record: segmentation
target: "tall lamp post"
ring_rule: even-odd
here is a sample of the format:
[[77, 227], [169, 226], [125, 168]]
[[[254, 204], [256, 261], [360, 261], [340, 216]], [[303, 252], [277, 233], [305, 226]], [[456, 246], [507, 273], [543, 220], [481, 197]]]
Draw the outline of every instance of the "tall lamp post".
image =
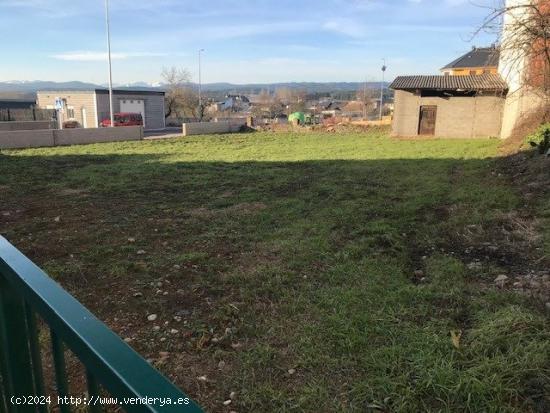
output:
[[363, 94], [363, 119], [366, 120], [367, 120], [367, 88], [368, 78], [365, 79]]
[[204, 53], [204, 49], [199, 49], [198, 52], [198, 70], [199, 68], [198, 75], [199, 86], [198, 90], [199, 110], [200, 121], [202, 121], [202, 89], [201, 68], [201, 55], [203, 51]]
[[110, 127], [114, 127], [113, 101], [112, 76], [112, 71], [111, 48], [111, 42], [110, 27], [109, 4], [109, 0], [105, 0], [106, 27], [108, 53], [109, 87], [109, 95], [110, 117]]
[[384, 92], [385, 72], [387, 70], [386, 61], [387, 60], [383, 59], [383, 65], [381, 69], [382, 71], [382, 78], [380, 96], [380, 110], [379, 119], [382, 120], [383, 110], [383, 103], [384, 95], [383, 97]]

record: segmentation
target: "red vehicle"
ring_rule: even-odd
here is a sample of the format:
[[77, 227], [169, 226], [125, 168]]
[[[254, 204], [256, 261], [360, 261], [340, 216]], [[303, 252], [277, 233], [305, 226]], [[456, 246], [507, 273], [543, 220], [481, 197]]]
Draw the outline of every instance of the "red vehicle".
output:
[[[141, 113], [114, 113], [114, 127], [133, 126], [143, 126], [143, 119]], [[111, 122], [109, 118], [108, 118], [101, 121], [101, 127], [111, 127]]]

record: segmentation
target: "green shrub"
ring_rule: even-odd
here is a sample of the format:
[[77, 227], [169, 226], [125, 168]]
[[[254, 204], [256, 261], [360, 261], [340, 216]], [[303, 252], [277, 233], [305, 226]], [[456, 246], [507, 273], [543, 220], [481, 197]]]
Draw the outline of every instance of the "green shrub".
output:
[[540, 154], [550, 154], [550, 123], [545, 123], [540, 126], [533, 134], [529, 135], [528, 139], [531, 146], [537, 148]]

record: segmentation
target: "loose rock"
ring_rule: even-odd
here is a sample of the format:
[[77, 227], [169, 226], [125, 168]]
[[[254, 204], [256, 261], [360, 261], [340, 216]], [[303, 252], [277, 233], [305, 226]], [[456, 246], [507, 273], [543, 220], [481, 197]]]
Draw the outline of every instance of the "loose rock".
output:
[[151, 314], [147, 316], [148, 321], [153, 321], [157, 320], [158, 317], [157, 314]]
[[503, 274], [502, 274], [498, 276], [494, 281], [498, 286], [503, 287], [506, 283], [508, 280], [510, 278]]
[[482, 268], [482, 264], [479, 262], [472, 262], [466, 265], [469, 270], [480, 270]]

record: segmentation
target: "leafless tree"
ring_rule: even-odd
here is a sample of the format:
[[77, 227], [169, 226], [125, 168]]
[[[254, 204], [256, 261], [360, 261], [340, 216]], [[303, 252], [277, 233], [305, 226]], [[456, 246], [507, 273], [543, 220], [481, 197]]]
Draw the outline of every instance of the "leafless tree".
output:
[[522, 83], [546, 95], [550, 94], [550, 0], [526, 0], [522, 2], [508, 3], [503, 0], [498, 0], [495, 6], [489, 7], [487, 16], [475, 34], [483, 32], [495, 33], [500, 38], [500, 54], [506, 56], [508, 69], [523, 72]]
[[301, 112], [305, 110], [306, 105], [307, 91], [303, 89], [294, 89], [286, 87], [277, 89], [275, 95], [275, 99], [279, 101], [283, 105], [287, 107], [287, 114], [299, 111]]
[[281, 102], [278, 97], [271, 94], [266, 90], [262, 90], [258, 97], [258, 103], [254, 106], [252, 110], [254, 117], [261, 118], [267, 118], [272, 119], [277, 116], [281, 115], [283, 112], [283, 106]]
[[166, 87], [166, 110], [165, 117], [167, 118], [173, 115], [180, 117], [188, 115], [195, 117], [199, 116], [198, 103], [198, 96], [191, 86], [190, 83], [191, 76], [188, 70], [174, 67], [163, 68], [161, 75]]
[[363, 87], [357, 91], [356, 95], [356, 99], [362, 103], [364, 108], [364, 115], [376, 109], [376, 103], [380, 96], [380, 93], [378, 89], [375, 89]]

